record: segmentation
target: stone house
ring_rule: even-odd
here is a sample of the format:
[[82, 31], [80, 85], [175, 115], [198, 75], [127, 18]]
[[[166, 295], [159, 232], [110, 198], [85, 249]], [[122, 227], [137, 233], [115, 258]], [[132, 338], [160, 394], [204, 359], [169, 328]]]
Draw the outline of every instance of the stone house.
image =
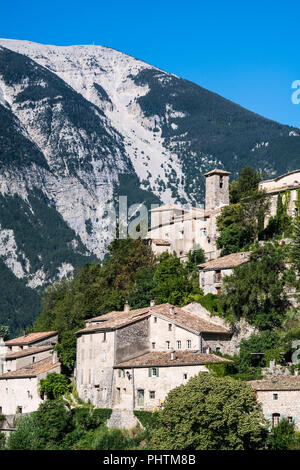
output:
[[274, 376], [267, 379], [248, 382], [254, 391], [257, 399], [262, 405], [263, 412], [265, 416], [270, 422], [273, 427], [278, 424], [281, 418], [285, 417], [290, 421], [295, 423], [297, 430], [300, 430], [300, 376]]
[[222, 279], [226, 276], [232, 274], [234, 268], [240, 266], [245, 263], [249, 262], [249, 252], [238, 252], [240, 253], [235, 253], [213, 260], [203, 263], [199, 265], [199, 286], [203, 289], [204, 295], [209, 293], [216, 294], [221, 294]]
[[39, 394], [39, 384], [40, 380], [46, 377], [49, 372], [60, 372], [61, 368], [57, 358], [57, 354], [52, 352], [58, 338], [56, 331], [49, 332], [33, 333], [4, 342], [1, 337], [0, 344], [0, 414], [7, 415], [12, 415], [36, 411], [41, 402], [43, 401]]
[[204, 175], [206, 182], [205, 208], [197, 207], [184, 208], [173, 204], [168, 204], [151, 210], [151, 227], [147, 235], [147, 238], [155, 254], [160, 255], [163, 251], [176, 252], [177, 256], [183, 260], [186, 260], [188, 251], [202, 247], [204, 251], [207, 259], [215, 259], [219, 252], [216, 247], [217, 232], [216, 225], [216, 217], [221, 214], [222, 207], [229, 204], [229, 172], [218, 169], [214, 169]]
[[300, 203], [300, 170], [295, 170], [288, 173], [279, 176], [273, 179], [264, 180], [259, 183], [259, 190], [265, 190], [267, 194], [272, 197], [271, 198], [270, 212], [268, 217], [276, 215], [278, 196], [280, 193], [283, 198], [283, 201], [286, 205], [288, 214], [293, 217], [298, 214], [297, 202]]
[[169, 352], [165, 351], [150, 352], [129, 360], [120, 363], [114, 366], [115, 383], [113, 400], [115, 408], [128, 409], [142, 409], [151, 411], [159, 409], [169, 391], [178, 386], [186, 383], [193, 376], [201, 372], [209, 372], [205, 365], [214, 363], [227, 362], [228, 361], [213, 354], [207, 354], [196, 351], [178, 350]]
[[[149, 307], [129, 311], [128, 305], [123, 312], [113, 312], [87, 320], [87, 327], [77, 332], [76, 386], [80, 397], [85, 400], [90, 399], [95, 406], [114, 408], [121, 406], [125, 408], [130, 405], [130, 409], [146, 406], [153, 409], [157, 406], [158, 400], [163, 401], [170, 389], [184, 382], [188, 378], [205, 369], [207, 363], [223, 362], [223, 359], [210, 353], [214, 351], [224, 352], [231, 340], [231, 333], [228, 328], [203, 319], [195, 313], [168, 304], [156, 305], [152, 302]], [[157, 380], [147, 385], [147, 381], [155, 376]], [[151, 369], [155, 369], [154, 375], [147, 375]], [[144, 393], [144, 405], [138, 405], [141, 401]], [[123, 378], [130, 378], [130, 382], [126, 382]]]

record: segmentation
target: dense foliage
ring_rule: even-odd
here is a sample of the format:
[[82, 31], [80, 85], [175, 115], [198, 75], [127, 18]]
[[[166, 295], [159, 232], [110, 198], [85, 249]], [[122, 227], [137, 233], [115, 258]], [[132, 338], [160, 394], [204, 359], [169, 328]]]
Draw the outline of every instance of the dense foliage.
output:
[[[48, 400], [41, 404], [38, 410], [27, 416], [22, 416], [18, 418], [16, 431], [10, 434], [5, 447], [10, 450], [123, 450], [141, 448], [145, 445], [145, 441], [148, 433], [139, 428], [131, 431], [120, 430], [106, 427], [106, 423], [111, 414], [112, 410], [108, 409], [95, 409], [91, 407], [77, 408], [70, 409], [65, 401], [61, 399], [55, 400]], [[0, 438], [0, 448], [4, 446], [6, 440]]]
[[241, 318], [245, 318], [249, 323], [261, 329], [271, 329], [277, 326], [280, 326], [285, 316], [289, 304], [284, 288], [285, 284], [283, 276], [286, 270], [285, 261], [286, 254], [284, 249], [276, 243], [269, 243], [256, 247], [252, 252], [250, 258], [250, 262], [240, 266], [235, 269], [233, 274], [224, 278], [221, 299], [221, 306], [227, 318], [233, 322]]
[[265, 192], [258, 189], [258, 183], [263, 176], [250, 167], [245, 167], [240, 172], [237, 180], [230, 183], [230, 204], [224, 207], [221, 214], [217, 219], [217, 226], [220, 234], [217, 240], [217, 248], [222, 249], [221, 256], [248, 249], [251, 244], [264, 234], [264, 221], [269, 210], [270, 202], [269, 198]]
[[240, 450], [259, 449], [264, 447], [266, 432], [263, 415], [260, 407], [256, 402], [252, 389], [245, 383], [227, 377], [221, 378], [210, 374], [200, 373], [199, 375], [191, 378], [186, 385], [182, 385], [170, 391], [164, 403], [164, 408], [159, 412], [159, 421], [158, 428], [154, 430], [151, 444], [153, 449], [182, 450]]
[[[108, 246], [108, 254], [103, 263], [88, 263], [78, 270], [73, 280], [64, 279], [48, 288], [44, 294], [42, 311], [34, 326], [34, 331], [40, 331], [57, 330], [59, 334], [59, 343], [56, 347], [61, 361], [64, 367], [69, 370], [73, 368], [76, 352], [76, 338], [74, 333], [85, 325], [83, 320], [115, 310], [123, 310], [125, 302], [129, 300], [131, 308], [137, 308], [149, 306], [150, 299], [155, 299], [156, 303], [169, 302], [180, 306], [190, 301], [189, 295], [199, 295], [201, 292], [193, 280], [189, 270], [186, 265], [182, 264], [175, 254], [164, 253], [159, 260], [155, 258], [151, 249], [142, 239], [116, 239]], [[193, 269], [200, 255], [198, 253], [191, 263]]]
[[56, 399], [59, 397], [64, 395], [68, 390], [68, 379], [64, 375], [54, 372], [48, 374], [45, 378], [40, 380], [40, 394], [43, 399], [45, 395], [49, 399]]

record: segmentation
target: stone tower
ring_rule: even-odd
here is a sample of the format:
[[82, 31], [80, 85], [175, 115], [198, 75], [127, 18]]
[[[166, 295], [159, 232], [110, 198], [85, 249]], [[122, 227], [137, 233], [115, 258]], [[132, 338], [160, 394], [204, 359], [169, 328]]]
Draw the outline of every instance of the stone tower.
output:
[[229, 178], [230, 172], [225, 171], [220, 169], [215, 169], [203, 175], [206, 177], [206, 187], [205, 206], [205, 210], [213, 210], [229, 204]]

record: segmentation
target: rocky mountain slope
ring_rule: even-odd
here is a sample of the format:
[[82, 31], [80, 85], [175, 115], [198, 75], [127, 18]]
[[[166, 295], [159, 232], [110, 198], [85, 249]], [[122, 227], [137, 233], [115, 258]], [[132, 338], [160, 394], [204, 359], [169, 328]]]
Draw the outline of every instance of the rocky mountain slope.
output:
[[[203, 202], [204, 182], [202, 174], [216, 166], [225, 168], [233, 173], [248, 163], [273, 175], [300, 167], [300, 131], [260, 117], [223, 98], [196, 85], [115, 50], [99, 46], [79, 46], [63, 47], [42, 45], [29, 42], [0, 39], [0, 273], [0, 287], [7, 293], [0, 310], [0, 325], [8, 315], [19, 316], [18, 327], [34, 318], [39, 307], [36, 289], [69, 272], [89, 259], [101, 258], [110, 239], [105, 203], [116, 204], [119, 195], [127, 195], [129, 204], [142, 203], [176, 202], [198, 204]], [[12, 308], [10, 299], [17, 288], [23, 294]], [[25, 303], [21, 301], [27, 294], [31, 300]]]

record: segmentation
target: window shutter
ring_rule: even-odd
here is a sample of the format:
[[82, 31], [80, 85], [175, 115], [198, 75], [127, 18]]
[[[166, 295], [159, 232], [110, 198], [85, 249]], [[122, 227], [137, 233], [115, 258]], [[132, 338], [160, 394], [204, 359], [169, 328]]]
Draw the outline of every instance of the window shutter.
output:
[[159, 368], [156, 368], [156, 376], [159, 377]]
[[118, 374], [120, 378], [121, 376], [121, 369], [118, 369]]
[[148, 371], [148, 376], [151, 377], [151, 368], [149, 368]]

